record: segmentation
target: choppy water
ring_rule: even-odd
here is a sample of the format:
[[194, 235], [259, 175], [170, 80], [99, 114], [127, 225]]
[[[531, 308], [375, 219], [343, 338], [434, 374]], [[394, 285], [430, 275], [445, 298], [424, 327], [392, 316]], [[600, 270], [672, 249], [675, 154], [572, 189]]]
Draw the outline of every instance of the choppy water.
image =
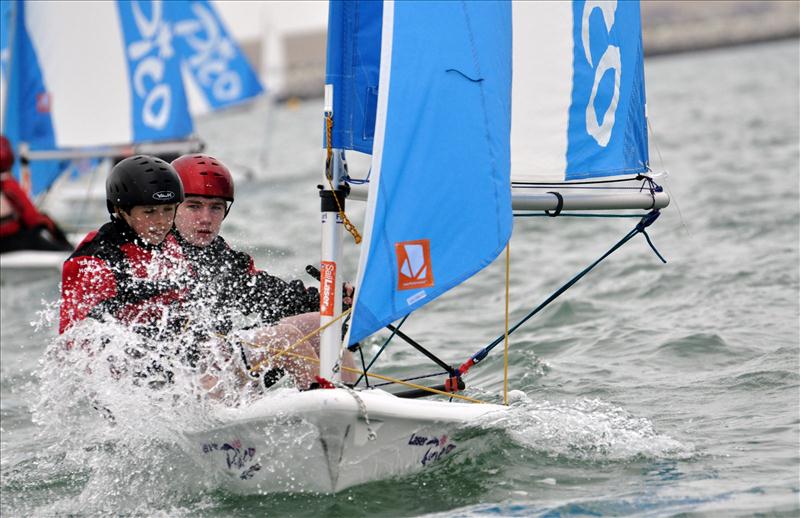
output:
[[[502, 422], [486, 422], [468, 431], [462, 452], [415, 476], [357, 486], [336, 495], [234, 496], [218, 488], [179, 453], [179, 431], [192, 417], [186, 410], [167, 412], [155, 402], [131, 406], [130, 420], [112, 431], [91, 422], [92, 412], [77, 412], [72, 380], [40, 360], [55, 331], [46, 324], [57, 296], [57, 278], [2, 285], [0, 340], [1, 515], [7, 516], [91, 515], [100, 514], [235, 516], [259, 515], [456, 516], [750, 514], [797, 515], [800, 511], [800, 197], [799, 44], [795, 41], [655, 59], [647, 63], [649, 114], [664, 163], [652, 148], [653, 168], [667, 169], [674, 202], [649, 233], [670, 264], [660, 264], [641, 238], [635, 239], [515, 335], [510, 354], [511, 387], [527, 395]], [[214, 154], [258, 173], [236, 190], [240, 193], [223, 233], [277, 275], [302, 277], [303, 266], [317, 261], [317, 245], [320, 102], [309, 102], [296, 109], [229, 115], [200, 125]], [[520, 317], [631, 229], [631, 220], [517, 219], [512, 246], [512, 319]], [[502, 324], [502, 269], [497, 264], [408, 321], [405, 330], [455, 364], [496, 336]], [[502, 357], [498, 353], [473, 370], [470, 393], [496, 399], [502, 388]], [[397, 346], [388, 353], [387, 371], [395, 374], [429, 367], [414, 353]]]

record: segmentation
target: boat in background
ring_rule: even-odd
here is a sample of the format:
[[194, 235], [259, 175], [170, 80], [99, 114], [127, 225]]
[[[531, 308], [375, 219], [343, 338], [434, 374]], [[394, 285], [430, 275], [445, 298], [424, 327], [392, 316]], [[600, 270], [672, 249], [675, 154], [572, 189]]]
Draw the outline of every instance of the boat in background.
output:
[[[13, 144], [19, 159], [14, 172], [29, 193], [41, 201], [59, 178], [65, 184], [78, 184], [79, 196], [91, 191], [90, 171], [107, 171], [114, 162], [136, 154], [150, 154], [170, 158], [204, 149], [203, 141], [195, 134], [192, 117], [235, 106], [257, 98], [264, 92], [258, 78], [211, 4], [205, 0], [80, 3], [62, 2], [28, 2], [19, 0], [3, 2], [0, 8], [0, 38], [2, 61], [2, 132]], [[29, 264], [51, 267], [45, 255]], [[104, 212], [104, 194], [95, 203]], [[86, 209], [79, 206], [72, 210], [85, 215]], [[57, 193], [48, 195], [48, 203], [59, 197]], [[3, 261], [3, 268], [16, 261]]]
[[[218, 410], [219, 427], [191, 435], [196, 452], [211, 472], [223, 474], [226, 488], [242, 493], [319, 491], [335, 492], [357, 484], [413, 473], [453, 454], [464, 454], [460, 433], [486, 416], [509, 412], [506, 405], [481, 402], [460, 394], [468, 371], [523, 322], [518, 323], [457, 367], [446, 364], [399, 329], [404, 318], [487, 266], [505, 249], [511, 236], [513, 208], [554, 211], [629, 209], [645, 210], [640, 224], [644, 229], [670, 201], [650, 175], [645, 106], [639, 2], [513, 3], [495, 2], [330, 2], [325, 107], [328, 155], [322, 187], [321, 320], [320, 372], [327, 389], [277, 392], [242, 408]], [[363, 362], [365, 386], [349, 388], [339, 384], [342, 352], [386, 327], [436, 362], [443, 385], [418, 385], [421, 376], [399, 380], [375, 373]], [[345, 150], [370, 154], [369, 190], [352, 317], [343, 341], [341, 253], [344, 227], [361, 240], [343, 210], [352, 179], [346, 165]], [[392, 394], [370, 386], [371, 377], [414, 389]], [[451, 401], [422, 401], [416, 398], [433, 394]], [[508, 404], [508, 393], [493, 399]], [[636, 184], [618, 187], [619, 180]]]

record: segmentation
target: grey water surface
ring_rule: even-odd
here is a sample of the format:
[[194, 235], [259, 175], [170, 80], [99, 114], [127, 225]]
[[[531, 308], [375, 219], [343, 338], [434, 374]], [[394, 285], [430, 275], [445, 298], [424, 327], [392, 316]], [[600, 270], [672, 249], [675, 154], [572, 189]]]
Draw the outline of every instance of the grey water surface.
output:
[[[80, 415], [52, 424], [48, 405], [69, 405], [72, 394], [59, 392], [58, 372], [41, 361], [52, 338], [59, 278], [46, 277], [2, 285], [0, 323], [0, 513], [3, 517], [68, 515], [217, 516], [377, 516], [740, 515], [798, 516], [800, 510], [800, 75], [800, 44], [790, 41], [652, 59], [646, 65], [652, 167], [669, 173], [664, 181], [674, 200], [648, 233], [669, 264], [662, 264], [639, 235], [511, 337], [509, 387], [527, 395], [502, 422], [480, 424], [464, 433], [464, 449], [416, 475], [366, 484], [332, 495], [234, 495], [214, 486], [185, 459], [154, 442], [118, 434], [111, 440], [80, 446]], [[324, 158], [320, 149], [321, 101], [308, 101], [295, 108], [260, 106], [252, 112], [230, 113], [200, 123], [200, 131], [216, 154], [252, 176], [240, 175], [237, 199], [223, 232], [233, 244], [253, 254], [259, 266], [282, 276], [304, 278], [303, 268], [318, 261], [318, 201], [316, 186]], [[511, 320], [517, 320], [633, 228], [635, 220], [547, 218], [517, 218], [512, 246]], [[458, 364], [501, 332], [503, 317], [503, 260], [409, 319], [404, 329], [450, 362]], [[467, 379], [470, 395], [498, 402], [502, 391], [503, 357], [499, 347]], [[393, 375], [435, 371], [421, 356], [398, 343], [390, 346], [379, 370]], [[181, 429], [166, 411], [150, 416], [152, 429]], [[354, 277], [355, 251], [350, 244], [346, 274]], [[351, 211], [358, 226], [364, 210], [353, 202]]]

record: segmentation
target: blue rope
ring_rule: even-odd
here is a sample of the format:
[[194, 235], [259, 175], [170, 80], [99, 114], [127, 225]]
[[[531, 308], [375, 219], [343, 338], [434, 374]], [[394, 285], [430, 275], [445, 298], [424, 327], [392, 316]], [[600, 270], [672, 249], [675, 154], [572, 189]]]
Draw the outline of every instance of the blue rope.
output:
[[[509, 336], [536, 314], [575, 284], [601, 262], [610, 255], [635, 236], [640, 233], [644, 234], [645, 238], [652, 249], [662, 262], [666, 263], [666, 261], [657, 250], [650, 239], [645, 229], [649, 226], [659, 217], [660, 213], [658, 210], [654, 210], [643, 217], [633, 230], [632, 230], [608, 251], [598, 259], [574, 277], [555, 292], [546, 300], [536, 308], [529, 313], [512, 327], [508, 331]], [[471, 359], [475, 365], [483, 360], [493, 348], [504, 340], [505, 334], [501, 334], [498, 338], [472, 356]]]
[[[558, 217], [573, 217], [596, 218], [641, 218], [642, 216], [638, 214], [583, 214], [561, 213]], [[549, 217], [548, 214], [536, 212], [537, 213], [514, 213], [513, 217]]]
[[367, 175], [364, 179], [353, 178], [349, 176], [349, 174], [345, 175], [343, 179], [346, 183], [356, 185], [368, 184], [370, 179], [371, 173], [371, 167]]

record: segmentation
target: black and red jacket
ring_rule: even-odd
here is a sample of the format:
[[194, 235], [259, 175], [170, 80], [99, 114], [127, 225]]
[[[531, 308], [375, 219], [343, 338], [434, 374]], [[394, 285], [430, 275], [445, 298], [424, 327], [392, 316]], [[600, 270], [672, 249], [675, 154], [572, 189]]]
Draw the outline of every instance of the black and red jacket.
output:
[[171, 235], [181, 248], [184, 256], [189, 263], [192, 276], [188, 298], [195, 301], [213, 301], [217, 308], [215, 312], [221, 319], [216, 325], [218, 330], [225, 331], [224, 317], [231, 309], [247, 314], [259, 315], [263, 323], [272, 324], [283, 318], [303, 313], [319, 311], [319, 291], [315, 288], [306, 288], [300, 280], [294, 280], [287, 282], [264, 271], [257, 270], [250, 255], [232, 249], [220, 235], [206, 247], [197, 247], [187, 242], [174, 228]]
[[155, 324], [163, 322], [162, 317], [184, 298], [187, 291], [185, 284], [175, 280], [181, 277], [175, 274], [176, 269], [184, 260], [181, 248], [170, 234], [160, 245], [152, 246], [144, 244], [133, 229], [123, 219], [113, 218], [111, 222], [104, 225], [97, 231], [89, 234], [64, 264], [62, 275], [60, 319], [59, 333], [62, 333], [78, 322], [88, 317], [97, 318], [109, 314], [138, 330], [148, 333]]

